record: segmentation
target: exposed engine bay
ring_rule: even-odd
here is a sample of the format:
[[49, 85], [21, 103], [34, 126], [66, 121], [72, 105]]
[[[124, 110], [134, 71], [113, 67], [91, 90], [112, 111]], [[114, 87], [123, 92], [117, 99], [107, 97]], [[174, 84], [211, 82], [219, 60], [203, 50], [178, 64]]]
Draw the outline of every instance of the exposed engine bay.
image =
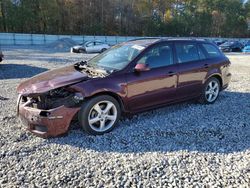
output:
[[27, 96], [22, 96], [20, 103], [27, 103], [26, 105], [36, 109], [47, 110], [56, 108], [63, 105], [67, 107], [78, 107], [83, 99], [83, 96], [79, 93], [75, 93], [71, 92], [65, 88], [60, 88], [49, 91], [43, 94], [39, 94], [38, 96], [34, 95], [35, 96], [31, 96], [25, 97]]
[[[82, 94], [70, 91], [69, 87], [65, 86], [66, 87], [57, 88], [41, 94], [31, 94], [26, 96], [22, 96], [20, 103], [26, 103], [27, 106], [38, 109], [45, 110], [53, 109], [61, 106], [70, 107], [68, 108], [75, 107], [79, 107], [81, 103], [81, 102], [84, 98]], [[79, 62], [74, 65], [75, 69], [80, 72], [84, 72], [90, 78], [101, 78], [105, 77], [110, 74], [106, 70], [102, 69], [99, 67], [93, 67], [88, 65], [86, 61]]]

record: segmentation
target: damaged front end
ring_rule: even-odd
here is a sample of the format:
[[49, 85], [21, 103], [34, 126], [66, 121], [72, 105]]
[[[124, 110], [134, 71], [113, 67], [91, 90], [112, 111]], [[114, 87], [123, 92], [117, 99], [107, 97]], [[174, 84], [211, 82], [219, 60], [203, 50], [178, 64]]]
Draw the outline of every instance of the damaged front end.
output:
[[80, 93], [75, 92], [69, 89], [71, 87], [64, 87], [49, 91], [45, 93], [39, 94], [34, 94], [24, 95], [20, 94], [18, 100], [18, 106], [17, 108], [18, 114], [23, 123], [27, 126], [27, 129], [38, 136], [45, 138], [50, 137], [61, 135], [66, 133], [72, 120], [79, 110], [82, 102], [84, 100], [84, 96]]
[[84, 62], [79, 62], [79, 63], [61, 68], [45, 72], [24, 81], [17, 86], [17, 91], [19, 94], [17, 110], [22, 121], [32, 133], [44, 138], [57, 136], [66, 133], [72, 120], [80, 109], [84, 96], [83, 94], [73, 89], [72, 85], [92, 79], [97, 79], [102, 78], [108, 75], [104, 70], [89, 66]]

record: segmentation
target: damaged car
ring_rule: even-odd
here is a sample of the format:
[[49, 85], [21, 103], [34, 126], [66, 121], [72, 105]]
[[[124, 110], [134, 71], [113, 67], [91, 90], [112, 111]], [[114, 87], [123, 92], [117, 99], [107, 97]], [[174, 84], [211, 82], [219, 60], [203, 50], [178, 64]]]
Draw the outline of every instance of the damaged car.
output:
[[203, 40], [183, 39], [179, 40], [175, 39], [145, 39], [126, 42], [117, 45], [87, 61], [83, 61], [72, 65], [42, 73], [23, 82], [18, 86], [17, 91], [19, 93], [17, 110], [21, 120], [26, 125], [28, 130], [35, 134], [44, 138], [58, 136], [66, 133], [72, 121], [76, 119], [82, 127], [88, 134], [99, 135], [109, 132], [116, 126], [122, 114], [131, 114], [178, 102], [195, 99], [204, 104], [213, 104], [219, 96], [219, 92], [228, 87], [231, 77], [229, 70], [230, 62], [214, 43]]

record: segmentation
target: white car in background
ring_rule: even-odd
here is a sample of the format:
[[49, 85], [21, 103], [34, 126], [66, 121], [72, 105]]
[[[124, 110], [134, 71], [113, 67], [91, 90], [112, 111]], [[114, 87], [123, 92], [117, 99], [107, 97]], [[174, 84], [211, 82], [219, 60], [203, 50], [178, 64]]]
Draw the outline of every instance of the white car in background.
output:
[[98, 53], [103, 52], [108, 49], [111, 48], [109, 47], [111, 46], [106, 43], [99, 41], [87, 41], [87, 42], [71, 47], [71, 52], [78, 53]]

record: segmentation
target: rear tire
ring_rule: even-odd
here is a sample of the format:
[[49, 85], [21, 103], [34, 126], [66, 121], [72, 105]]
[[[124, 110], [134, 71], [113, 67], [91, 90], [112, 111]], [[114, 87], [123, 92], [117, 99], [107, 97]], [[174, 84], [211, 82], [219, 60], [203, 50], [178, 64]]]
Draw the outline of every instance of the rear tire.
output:
[[203, 86], [201, 97], [199, 98], [199, 102], [203, 104], [210, 104], [214, 103], [217, 99], [219, 95], [220, 89], [221, 88], [220, 83], [218, 79], [214, 77], [212, 77], [208, 79], [204, 85], [204, 88]]
[[119, 104], [116, 99], [108, 95], [102, 95], [90, 99], [84, 102], [78, 114], [78, 119], [80, 124], [87, 133], [93, 135], [101, 135], [105, 133], [109, 132], [114, 129], [118, 122], [121, 114], [121, 109]]
[[101, 53], [107, 50], [106, 48], [105, 48], [101, 50]]

